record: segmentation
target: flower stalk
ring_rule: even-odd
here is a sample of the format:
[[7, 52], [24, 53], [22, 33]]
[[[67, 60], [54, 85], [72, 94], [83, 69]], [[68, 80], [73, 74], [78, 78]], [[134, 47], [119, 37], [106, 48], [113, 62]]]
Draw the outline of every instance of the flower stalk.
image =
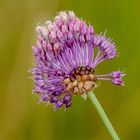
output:
[[98, 100], [93, 92], [94, 91], [90, 91], [88, 94], [88, 96], [94, 105], [102, 120], [105, 125], [113, 140], [120, 140], [119, 136], [118, 136], [113, 127], [107, 116], [102, 107]]

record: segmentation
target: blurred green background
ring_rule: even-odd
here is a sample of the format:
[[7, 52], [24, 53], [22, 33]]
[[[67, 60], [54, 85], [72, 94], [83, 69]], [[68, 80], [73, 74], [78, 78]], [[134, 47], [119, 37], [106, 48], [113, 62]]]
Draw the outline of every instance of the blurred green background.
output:
[[0, 0], [0, 140], [111, 140], [111, 139], [105, 127], [101, 121], [95, 109], [90, 100], [85, 101], [81, 98], [74, 98], [72, 107], [66, 111], [61, 110], [57, 112], [52, 111], [51, 107], [46, 108], [43, 104], [36, 105], [37, 96], [32, 94], [33, 81], [29, 77], [28, 70], [34, 63], [32, 55], [31, 46], [36, 43], [36, 35], [35, 28], [39, 23], [43, 23], [45, 20], [52, 19], [61, 10], [73, 10], [77, 16], [81, 17], [92, 24], [97, 33], [104, 32], [107, 28], [107, 35], [113, 38], [117, 45], [120, 53], [118, 58], [112, 61], [106, 62], [100, 65], [96, 70], [100, 73], [105, 73], [120, 69], [125, 71], [128, 75], [125, 79], [126, 83], [126, 87], [117, 87], [108, 82], [102, 82], [99, 88], [95, 91], [97, 96], [109, 117], [118, 134], [122, 140], [140, 140], [140, 53], [140, 1], [138, 0], [75, 0], [68, 0], [70, 1], [62, 0]]

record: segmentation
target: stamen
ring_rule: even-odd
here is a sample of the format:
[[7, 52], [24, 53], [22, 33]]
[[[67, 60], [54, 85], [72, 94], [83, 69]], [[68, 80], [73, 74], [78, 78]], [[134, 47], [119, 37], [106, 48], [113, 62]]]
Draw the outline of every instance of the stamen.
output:
[[94, 70], [94, 69], [89, 66], [80, 66], [78, 67], [77, 67], [73, 70], [72, 71], [70, 75], [71, 76], [67, 78], [63, 81], [66, 86], [66, 92], [70, 93], [83, 95], [83, 94], [87, 93], [87, 91], [91, 90], [95, 85], [95, 83], [97, 79], [93, 74]]
[[78, 81], [76, 80], [75, 80], [72, 85], [75, 87], [78, 85]]
[[81, 89], [83, 88], [83, 82], [79, 82], [78, 84], [78, 88]]
[[84, 86], [85, 90], [90, 90], [92, 86], [91, 82], [90, 81], [86, 81], [85, 83], [84, 81]]
[[81, 80], [84, 81], [89, 80], [89, 76], [87, 75], [82, 75]]
[[66, 78], [63, 82], [66, 84], [69, 84], [71, 82], [70, 78]]
[[72, 83], [72, 82], [67, 85], [67, 90], [71, 90], [73, 88]]
[[78, 93], [79, 91], [78, 87], [75, 87], [73, 93], [74, 91], [74, 94]]

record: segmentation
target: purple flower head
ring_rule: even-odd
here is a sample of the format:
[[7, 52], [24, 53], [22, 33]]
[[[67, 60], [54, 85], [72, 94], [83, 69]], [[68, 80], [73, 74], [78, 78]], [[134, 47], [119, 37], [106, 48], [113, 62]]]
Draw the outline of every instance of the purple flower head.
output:
[[[70, 107], [72, 103], [72, 99], [73, 95], [80, 95], [85, 98], [86, 98], [88, 92], [96, 86], [96, 82], [100, 80], [107, 80], [112, 82], [117, 85], [125, 85], [121, 78], [126, 75], [119, 71], [112, 72], [108, 74], [96, 75], [94, 71], [96, 66], [100, 64], [101, 62], [115, 58], [117, 54], [116, 52], [116, 48], [115, 44], [111, 42], [111, 40], [106, 38], [105, 35], [99, 35], [95, 34], [92, 25], [87, 25], [84, 21], [80, 19], [75, 16], [74, 12], [70, 11], [59, 12], [59, 14], [55, 17], [54, 22], [48, 21], [43, 25], [37, 26], [36, 31], [38, 32], [38, 36], [37, 45], [33, 48], [33, 52], [35, 59], [35, 67], [31, 70], [35, 84], [34, 92], [38, 93], [40, 97], [39, 98], [39, 102], [44, 102], [48, 103], [53, 104], [55, 109], [65, 106], [66, 108]], [[95, 51], [96, 47], [98, 49]]]
[[112, 72], [111, 76], [112, 74], [112, 82], [117, 85], [124, 85], [124, 83], [122, 79], [123, 76], [126, 76], [126, 74], [120, 71], [114, 71], [116, 72]]

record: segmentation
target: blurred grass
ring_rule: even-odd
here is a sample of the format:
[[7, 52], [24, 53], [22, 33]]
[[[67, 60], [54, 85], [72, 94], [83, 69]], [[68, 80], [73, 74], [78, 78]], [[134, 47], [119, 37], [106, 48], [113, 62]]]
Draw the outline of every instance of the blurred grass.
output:
[[59, 112], [54, 113], [51, 109], [51, 107], [45, 108], [44, 105], [36, 105], [36, 96], [31, 94], [32, 88], [32, 81], [27, 77], [31, 76], [27, 72], [28, 68], [33, 65], [31, 46], [36, 43], [36, 35], [34, 30], [36, 25], [41, 22], [41, 23], [48, 19], [53, 19], [57, 12], [61, 10], [73, 10], [76, 14], [92, 24], [96, 32], [104, 32], [107, 28], [107, 36], [111, 36], [116, 43], [120, 52], [120, 56], [115, 60], [100, 65], [96, 71], [106, 73], [119, 68], [126, 71], [128, 75], [125, 79], [126, 83], [126, 87], [116, 87], [106, 82], [102, 82], [99, 88], [95, 91], [99, 99], [115, 128], [122, 140], [140, 140], [140, 113], [139, 109], [140, 89], [139, 85], [140, 81], [140, 64], [139, 60], [140, 44], [139, 40], [140, 30], [140, 12], [139, 8], [140, 2], [137, 0], [129, 1], [131, 0], [120, 0], [116, 1], [110, 0], [105, 1], [101, 0], [96, 1], [94, 0], [73, 0], [69, 1], [61, 0], [54, 0], [50, 1], [46, 0], [0, 0], [0, 65], [1, 63], [0, 75], [0, 140], [59, 140], [100, 140], [102, 139], [107, 140], [111, 139], [109, 135], [101, 121], [96, 111], [90, 102], [77, 97], [73, 99], [73, 106], [67, 111], [60, 110]]

